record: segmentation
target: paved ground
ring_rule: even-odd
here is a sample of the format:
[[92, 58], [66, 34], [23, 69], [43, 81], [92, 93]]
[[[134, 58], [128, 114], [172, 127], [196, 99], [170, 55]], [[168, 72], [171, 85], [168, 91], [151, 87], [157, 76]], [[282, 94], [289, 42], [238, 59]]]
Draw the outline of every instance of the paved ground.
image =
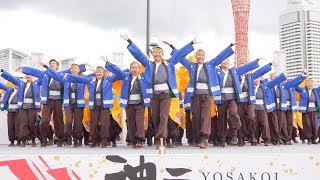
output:
[[[254, 147], [247, 145], [243, 147], [233, 146], [228, 146], [224, 148], [210, 146], [206, 149], [201, 149], [193, 147], [190, 147], [186, 145], [172, 149], [166, 149], [167, 154], [216, 154], [214, 153], [222, 154], [265, 154], [269, 153], [286, 154], [320, 154], [320, 144], [314, 145], [309, 145], [298, 143], [298, 144], [283, 146], [285, 145], [277, 146], [272, 146], [266, 147], [261, 145]], [[51, 155], [55, 154], [66, 155], [79, 155], [100, 154], [107, 154], [111, 155], [116, 154], [157, 154], [158, 152], [155, 148], [155, 146], [149, 147], [144, 147], [141, 149], [133, 149], [130, 147], [123, 144], [118, 144], [118, 147], [114, 148], [109, 147], [104, 149], [100, 148], [96, 148], [82, 147], [81, 148], [65, 147], [59, 148], [55, 146], [48, 147], [44, 148], [36, 147], [36, 148], [28, 146], [24, 148], [16, 147], [9, 147], [3, 144], [0, 147], [0, 155]]]

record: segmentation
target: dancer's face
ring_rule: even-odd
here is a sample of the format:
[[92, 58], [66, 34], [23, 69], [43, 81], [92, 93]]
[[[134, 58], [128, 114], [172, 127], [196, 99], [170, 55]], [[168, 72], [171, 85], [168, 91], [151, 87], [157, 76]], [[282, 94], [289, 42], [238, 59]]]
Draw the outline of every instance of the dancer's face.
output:
[[230, 60], [228, 59], [226, 59], [221, 63], [221, 67], [224, 68], [229, 68], [230, 64]]
[[139, 68], [139, 64], [137, 63], [133, 63], [132, 65], [131, 63], [130, 70], [131, 74], [135, 76], [137, 76], [139, 73], [140, 69]]
[[80, 73], [80, 69], [78, 65], [72, 65], [71, 68], [71, 73], [75, 75], [78, 75]]
[[152, 52], [152, 54], [156, 62], [160, 62], [163, 58], [163, 50], [160, 48], [154, 48]]
[[205, 59], [205, 52], [202, 50], [198, 50], [200, 51], [197, 51], [196, 55], [196, 59], [198, 64], [203, 64]]
[[97, 79], [102, 79], [102, 78], [104, 75], [104, 69], [102, 68], [98, 68], [100, 67], [96, 68], [95, 74]]
[[50, 68], [54, 69], [55, 70], [59, 69], [57, 68], [59, 67], [57, 62], [55, 61], [51, 61], [49, 64]]

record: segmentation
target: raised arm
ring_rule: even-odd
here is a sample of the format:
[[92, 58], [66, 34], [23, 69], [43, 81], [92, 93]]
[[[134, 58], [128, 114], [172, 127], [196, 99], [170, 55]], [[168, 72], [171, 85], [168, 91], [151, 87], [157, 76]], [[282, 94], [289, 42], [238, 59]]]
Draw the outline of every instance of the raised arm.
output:
[[[190, 69], [192, 64], [193, 63], [189, 61], [184, 57], [182, 58], [178, 58], [180, 62], [185, 68]], [[170, 43], [168, 41], [164, 41], [162, 42], [168, 45], [172, 48], [171, 56], [175, 54], [176, 52], [177, 54], [177, 49]]]
[[178, 52], [173, 53], [171, 57], [168, 61], [175, 65], [176, 64], [180, 61], [181, 61], [182, 58], [185, 58], [186, 54], [187, 55], [194, 50], [193, 45], [193, 44], [200, 43], [195, 40], [192, 41], [177, 51]]
[[0, 89], [5, 90], [3, 91], [7, 91], [11, 89], [2, 83], [0, 83]]
[[295, 87], [295, 90], [301, 93], [302, 92], [304, 91], [304, 88], [303, 88], [298, 85], [298, 86]]
[[22, 67], [22, 73], [24, 74], [31, 75], [40, 79], [42, 79], [43, 75], [44, 77], [45, 72], [43, 71], [41, 71], [37, 69], [29, 67]]
[[49, 77], [54, 79], [60, 82], [60, 83], [64, 83], [66, 81], [63, 79], [63, 75], [59, 72], [59, 73], [55, 71], [46, 65], [44, 66], [47, 70], [45, 72]]
[[65, 74], [65, 75], [64, 79], [68, 82], [75, 83], [83, 83], [88, 85], [92, 81], [93, 77], [87, 77], [81, 76], [70, 74]]
[[172, 50], [170, 54], [171, 56], [177, 52], [177, 48], [176, 50], [175, 46], [173, 46], [170, 42], [166, 41], [162, 41], [163, 43], [168, 45]]
[[120, 69], [120, 68], [108, 61], [106, 61], [105, 68], [111, 72], [116, 76], [118, 76], [119, 79], [123, 79], [125, 75], [125, 72]]
[[210, 65], [214, 67], [217, 66], [223, 62], [221, 61], [223, 61], [229, 57], [233, 54], [234, 54], [234, 52], [232, 48], [233, 44], [231, 43], [229, 46], [222, 51], [214, 58], [207, 62]]
[[93, 73], [91, 73], [87, 75], [84, 76], [86, 77], [94, 77], [95, 76], [95, 72]]
[[33, 82], [39, 86], [41, 86], [42, 82], [42, 79], [38, 79], [35, 81]]
[[276, 77], [268, 82], [267, 81], [266, 86], [269, 86], [267, 87], [272, 88], [276, 86], [277, 85], [278, 85], [285, 80], [286, 80], [286, 75], [285, 77], [284, 73], [282, 73]]
[[257, 79], [257, 78], [262, 76], [267, 73], [271, 70], [273, 69], [271, 67], [272, 63], [268, 63], [270, 64], [267, 64], [262, 67], [258, 69], [254, 72], [252, 73], [252, 77], [253, 79]]
[[293, 79], [290, 80], [283, 84], [285, 86], [283, 87], [287, 89], [291, 87], [297, 86], [307, 78], [307, 74], [304, 72], [302, 72], [301, 75], [298, 76]]
[[146, 67], [146, 66], [150, 65], [148, 64], [150, 63], [145, 54], [143, 54], [141, 50], [135, 45], [127, 35], [120, 35], [120, 37], [128, 42], [130, 44], [127, 47], [127, 48], [131, 54], [132, 54], [135, 59], [139, 61], [142, 65]]
[[241, 75], [246, 73], [250, 71], [259, 67], [259, 63], [258, 65], [259, 59], [255, 59], [257, 60], [252, 61], [237, 68], [236, 69], [238, 74]]
[[1, 70], [1, 76], [8, 81], [12, 82], [14, 85], [18, 86], [22, 81], [17, 78], [6, 71], [2, 69]]

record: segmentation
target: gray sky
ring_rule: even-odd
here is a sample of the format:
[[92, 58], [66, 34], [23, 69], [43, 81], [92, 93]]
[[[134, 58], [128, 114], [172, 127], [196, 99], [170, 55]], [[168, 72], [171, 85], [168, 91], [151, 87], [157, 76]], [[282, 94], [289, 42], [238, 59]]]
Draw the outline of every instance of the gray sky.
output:
[[[89, 57], [111, 54], [113, 50], [127, 53], [126, 44], [119, 38], [119, 34], [126, 33], [144, 50], [146, 13], [146, 0], [119, 0], [115, 1], [99, 0], [92, 1], [84, 0], [33, 0], [23, 1], [14, 0], [6, 1], [0, 0], [0, 16], [2, 20], [0, 32], [0, 48], [13, 48], [29, 52], [38, 51], [45, 53], [45, 58], [62, 58], [74, 56]], [[209, 59], [234, 40], [234, 28], [231, 0], [151, 0], [151, 36], [153, 41], [169, 40], [179, 48], [196, 37], [202, 44], [196, 47], [205, 49]], [[286, 6], [286, 0], [251, 0], [249, 24], [249, 49], [251, 59], [262, 57], [271, 58], [273, 51], [279, 50], [278, 31], [279, 16]]]

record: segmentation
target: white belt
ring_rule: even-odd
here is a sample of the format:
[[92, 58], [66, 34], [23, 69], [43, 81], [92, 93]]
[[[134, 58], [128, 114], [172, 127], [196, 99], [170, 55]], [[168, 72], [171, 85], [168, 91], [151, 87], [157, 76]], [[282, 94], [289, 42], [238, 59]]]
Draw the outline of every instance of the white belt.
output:
[[235, 92], [233, 87], [229, 87], [225, 88], [222, 88], [222, 93], [234, 93]]
[[17, 109], [18, 107], [18, 105], [16, 104], [9, 104], [8, 109]]
[[75, 93], [71, 93], [71, 98], [75, 98]]
[[208, 90], [208, 86], [207, 83], [196, 83], [196, 87], [197, 89]]
[[164, 84], [158, 84], [154, 85], [154, 90], [157, 91], [168, 90], [169, 88], [168, 84], [166, 83], [162, 83]]
[[99, 93], [97, 94], [96, 95], [96, 99], [101, 99], [101, 94]]
[[33, 103], [33, 99], [31, 98], [25, 98], [23, 102], [24, 103]]
[[315, 103], [313, 102], [309, 102], [308, 106], [309, 108], [312, 107], [312, 108], [315, 107]]
[[49, 91], [49, 95], [54, 96], [60, 96], [61, 91], [60, 93], [60, 91], [50, 90]]
[[243, 93], [243, 98], [248, 97], [248, 92], [243, 92], [242, 95]]
[[129, 98], [129, 100], [140, 100], [141, 99], [140, 94], [131, 94]]
[[255, 104], [259, 105], [263, 105], [264, 103], [263, 99], [256, 99], [256, 103]]

